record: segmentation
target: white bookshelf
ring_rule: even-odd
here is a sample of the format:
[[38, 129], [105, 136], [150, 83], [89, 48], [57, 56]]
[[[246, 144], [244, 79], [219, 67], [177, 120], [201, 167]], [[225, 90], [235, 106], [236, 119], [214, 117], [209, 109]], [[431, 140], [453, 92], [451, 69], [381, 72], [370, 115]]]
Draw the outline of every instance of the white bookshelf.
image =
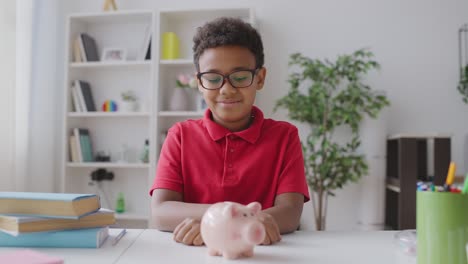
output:
[[[118, 193], [123, 191], [125, 199], [126, 213], [116, 215], [117, 219], [130, 220], [140, 222], [142, 227], [146, 227], [150, 216], [150, 198], [148, 194], [149, 186], [154, 177], [155, 161], [155, 151], [150, 152], [149, 163], [143, 163], [139, 160], [146, 139], [150, 140], [150, 149], [155, 149], [155, 127], [156, 117], [154, 109], [155, 93], [154, 72], [155, 56], [150, 60], [137, 60], [137, 55], [142, 45], [147, 27], [150, 26], [153, 40], [157, 39], [155, 33], [156, 18], [155, 11], [125, 11], [73, 14], [68, 17], [66, 40], [67, 49], [65, 79], [64, 121], [63, 141], [62, 192], [97, 193], [101, 195], [104, 190], [106, 197], [101, 199], [103, 207], [115, 209]], [[86, 33], [95, 39], [100, 58], [104, 48], [124, 48], [128, 56], [122, 61], [73, 62], [73, 43], [79, 33]], [[75, 127], [89, 129], [94, 157], [98, 151], [105, 151], [111, 155], [111, 162], [72, 162], [69, 153], [69, 137]], [[90, 84], [97, 110], [93, 112], [76, 112], [72, 107], [70, 84], [76, 79], [86, 81]], [[102, 112], [101, 107], [106, 100], [113, 100], [119, 104], [121, 92], [133, 89], [139, 99], [140, 109], [135, 112]], [[114, 180], [91, 185], [90, 173], [99, 168], [103, 168], [114, 173]], [[122, 162], [122, 149], [126, 149], [128, 162]]]
[[[106, 191], [106, 199], [102, 199], [105, 207], [115, 208], [118, 192], [125, 192], [126, 213], [116, 215], [117, 219], [127, 222], [138, 221], [147, 224], [150, 219], [150, 199], [148, 191], [154, 179], [157, 160], [162, 142], [162, 136], [174, 123], [188, 119], [199, 119], [205, 113], [196, 107], [198, 93], [195, 89], [189, 93], [190, 100], [185, 111], [170, 111], [167, 104], [171, 99], [172, 91], [175, 87], [178, 73], [195, 73], [195, 68], [193, 64], [192, 41], [196, 28], [215, 18], [222, 16], [238, 17], [255, 25], [253, 13], [249, 7], [229, 9], [134, 11], [71, 14], [68, 19], [66, 38], [67, 51], [66, 56], [64, 114], [62, 173], [62, 192], [95, 192]], [[89, 62], [73, 62], [73, 42], [80, 32], [86, 32], [96, 40], [99, 57], [104, 47], [119, 47], [127, 49], [127, 57], [126, 61], [110, 62], [105, 61]], [[90, 131], [94, 154], [98, 151], [106, 151], [111, 154], [111, 162], [72, 162], [69, 156], [69, 137], [74, 127], [86, 128]], [[89, 81], [98, 112], [73, 112], [70, 88], [73, 80]], [[102, 103], [107, 100], [119, 100], [121, 91], [134, 90], [145, 108], [138, 112], [100, 112]], [[165, 32], [175, 32], [180, 40], [180, 58], [172, 60], [161, 60], [160, 36]], [[151, 60], [140, 61], [136, 59], [147, 25], [152, 25]], [[96, 185], [90, 185], [90, 173], [99, 168], [104, 168], [114, 173], [114, 180], [102, 182], [102, 190], [96, 190]], [[134, 156], [132, 162], [119, 162], [117, 158], [123, 144], [133, 151]], [[150, 156], [149, 163], [141, 163], [137, 159], [147, 138], [150, 143]], [[105, 204], [107, 199], [111, 205]]]

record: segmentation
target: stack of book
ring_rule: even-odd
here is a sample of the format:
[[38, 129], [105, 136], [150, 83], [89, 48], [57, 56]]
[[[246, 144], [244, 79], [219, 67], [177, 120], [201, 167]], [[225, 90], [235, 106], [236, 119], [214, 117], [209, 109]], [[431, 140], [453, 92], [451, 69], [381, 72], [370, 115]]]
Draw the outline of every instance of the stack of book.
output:
[[27, 192], [0, 192], [0, 247], [50, 247], [73, 248], [99, 248], [109, 235], [109, 226], [115, 224], [115, 216], [113, 211], [101, 208], [99, 196], [92, 194], [39, 193]]

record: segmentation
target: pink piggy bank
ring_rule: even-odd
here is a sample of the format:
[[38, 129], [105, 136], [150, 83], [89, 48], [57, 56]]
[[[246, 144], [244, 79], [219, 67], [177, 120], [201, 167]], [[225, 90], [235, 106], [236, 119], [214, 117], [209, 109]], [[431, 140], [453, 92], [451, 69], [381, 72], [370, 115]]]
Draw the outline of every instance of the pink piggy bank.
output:
[[249, 257], [253, 256], [253, 250], [254, 246], [263, 242], [265, 235], [265, 230], [263, 225], [257, 218], [257, 214], [261, 209], [261, 204], [257, 202], [253, 202], [245, 206], [241, 204], [233, 202], [222, 202], [211, 205], [203, 216], [201, 223], [201, 236], [208, 249], [208, 254], [214, 256], [223, 256], [228, 259], [234, 259], [242, 256]]

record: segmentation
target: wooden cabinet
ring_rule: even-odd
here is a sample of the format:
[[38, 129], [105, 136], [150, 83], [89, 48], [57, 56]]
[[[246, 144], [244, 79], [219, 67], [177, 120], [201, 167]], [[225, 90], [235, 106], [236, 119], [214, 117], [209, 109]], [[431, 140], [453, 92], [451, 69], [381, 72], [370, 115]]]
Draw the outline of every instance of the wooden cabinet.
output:
[[451, 141], [450, 136], [440, 135], [396, 135], [387, 138], [387, 170], [385, 222], [387, 228], [398, 230], [401, 229], [412, 229], [416, 228], [416, 187], [417, 181], [431, 181], [438, 185], [443, 185], [451, 159]]

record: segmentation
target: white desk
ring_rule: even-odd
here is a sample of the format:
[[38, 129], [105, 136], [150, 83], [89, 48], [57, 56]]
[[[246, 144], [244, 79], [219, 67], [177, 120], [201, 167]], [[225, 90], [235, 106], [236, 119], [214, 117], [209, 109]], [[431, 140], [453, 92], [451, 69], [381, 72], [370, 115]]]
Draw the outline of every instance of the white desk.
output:
[[[376, 263], [383, 264], [411, 264], [416, 263], [416, 257], [409, 257], [399, 253], [393, 241], [394, 232], [387, 231], [379, 232], [323, 232], [301, 231], [284, 236], [281, 242], [272, 246], [257, 246], [253, 257], [236, 260], [226, 260], [221, 257], [208, 256], [206, 247], [198, 247], [186, 246], [172, 241], [172, 233], [168, 233], [150, 229], [144, 230], [129, 230], [129, 231], [114, 248], [111, 244], [111, 239], [106, 242], [101, 249], [35, 249], [48, 254], [64, 258], [66, 264], [73, 263], [115, 263], [119, 264], [160, 263], [180, 263], [187, 264], [208, 263], [294, 263], [337, 264], [347, 263], [372, 264]], [[116, 234], [119, 230], [112, 230], [112, 234]], [[6, 248], [0, 248], [0, 252], [4, 252]]]
[[[314, 263], [318, 264], [327, 263], [333, 264], [354, 263], [364, 264], [368, 263], [391, 264], [416, 263], [416, 257], [409, 257], [399, 254], [393, 240], [394, 232], [322, 232], [300, 231], [284, 236], [281, 242], [272, 246], [256, 246], [254, 257], [238, 260], [242, 263]], [[225, 260], [221, 257], [208, 256], [206, 247], [191, 247], [182, 245], [173, 241], [171, 233], [166, 233], [155, 230], [145, 230], [119, 260], [117, 264], [146, 263], [185, 263], [189, 264], [206, 263], [234, 263], [233, 261]]]

